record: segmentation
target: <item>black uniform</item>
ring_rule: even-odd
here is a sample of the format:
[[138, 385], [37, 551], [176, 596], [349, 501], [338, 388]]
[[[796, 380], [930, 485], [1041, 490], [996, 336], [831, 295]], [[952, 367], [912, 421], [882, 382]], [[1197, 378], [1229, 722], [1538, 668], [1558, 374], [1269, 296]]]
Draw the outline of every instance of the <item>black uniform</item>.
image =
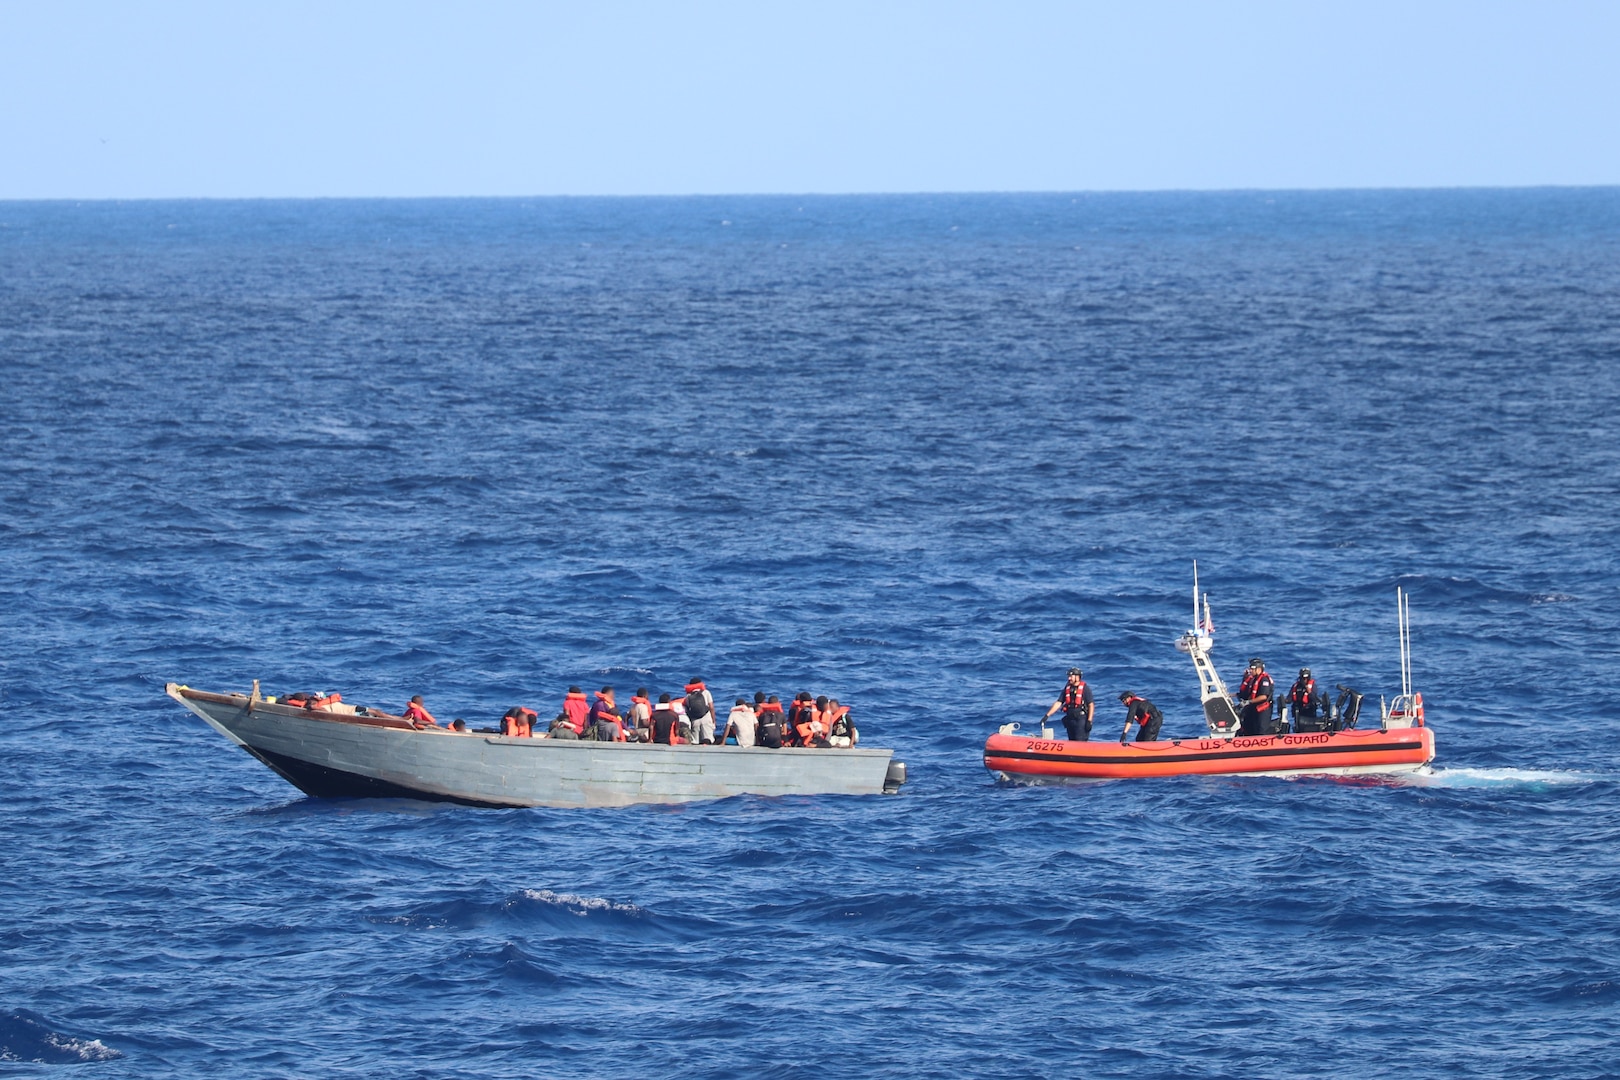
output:
[[1066, 682], [1059, 699], [1063, 712], [1065, 728], [1069, 739], [1076, 741], [1085, 741], [1089, 739], [1094, 711], [1093, 696], [1090, 688], [1082, 679], [1077, 686], [1072, 686]]
[[1315, 678], [1303, 676], [1296, 680], [1290, 690], [1289, 699], [1295, 718], [1316, 718], [1318, 714], [1318, 705]]
[[1273, 703], [1275, 688], [1272, 678], [1262, 670], [1249, 673], [1240, 685], [1238, 697], [1248, 702], [1243, 706], [1240, 735], [1263, 735], [1275, 733], [1275, 721]]
[[1140, 725], [1136, 742], [1152, 742], [1158, 740], [1163, 719], [1162, 712], [1152, 703], [1146, 699], [1134, 695], [1127, 698], [1124, 703], [1128, 709], [1128, 724], [1133, 723]]

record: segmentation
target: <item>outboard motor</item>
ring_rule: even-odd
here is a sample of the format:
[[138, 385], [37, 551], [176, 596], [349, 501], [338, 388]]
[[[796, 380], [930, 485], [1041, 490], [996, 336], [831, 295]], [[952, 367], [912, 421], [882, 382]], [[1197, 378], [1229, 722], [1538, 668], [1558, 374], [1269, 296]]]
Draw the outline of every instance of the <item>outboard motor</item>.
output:
[[1332, 730], [1347, 730], [1355, 728], [1364, 695], [1353, 688], [1337, 683], [1336, 688], [1340, 693], [1335, 706], [1336, 718], [1336, 727]]
[[1326, 691], [1319, 691], [1315, 697], [1313, 715], [1309, 716], [1294, 716], [1294, 731], [1299, 732], [1332, 732], [1338, 730], [1334, 719], [1335, 713], [1334, 704]]

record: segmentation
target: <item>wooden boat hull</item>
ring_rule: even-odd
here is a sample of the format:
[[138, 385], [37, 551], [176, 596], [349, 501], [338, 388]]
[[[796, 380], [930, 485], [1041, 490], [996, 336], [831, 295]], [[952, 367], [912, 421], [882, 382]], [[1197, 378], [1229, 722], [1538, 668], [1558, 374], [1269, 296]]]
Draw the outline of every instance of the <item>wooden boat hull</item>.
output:
[[1434, 732], [1425, 726], [1381, 731], [1376, 729], [1229, 738], [1200, 738], [1125, 744], [1102, 741], [1063, 741], [998, 734], [988, 737], [984, 751], [985, 767], [1003, 778], [1038, 781], [1117, 779], [1121, 778], [1235, 774], [1281, 776], [1309, 774], [1349, 775], [1408, 772], [1424, 768], [1435, 756]]
[[510, 737], [486, 732], [453, 733], [443, 729], [418, 730], [402, 718], [376, 712], [350, 716], [271, 703], [242, 694], [216, 694], [170, 684], [165, 689], [171, 697], [305, 793], [317, 797], [406, 797], [488, 806], [610, 807], [644, 803], [677, 803], [742, 795], [880, 794], [903, 784], [903, 765], [891, 776], [891, 749], [781, 749], [605, 743]]

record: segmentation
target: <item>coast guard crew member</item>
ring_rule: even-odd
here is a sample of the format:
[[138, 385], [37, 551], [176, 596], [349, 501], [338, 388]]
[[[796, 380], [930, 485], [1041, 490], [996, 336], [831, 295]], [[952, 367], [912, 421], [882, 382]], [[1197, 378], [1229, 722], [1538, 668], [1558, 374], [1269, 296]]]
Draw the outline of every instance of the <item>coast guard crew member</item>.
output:
[[1043, 718], [1049, 718], [1061, 708], [1064, 713], [1064, 723], [1069, 740], [1088, 741], [1093, 722], [1095, 707], [1091, 690], [1084, 681], [1081, 668], [1070, 668], [1067, 681], [1058, 698], [1050, 707]]
[[1150, 742], [1157, 741], [1162, 723], [1162, 712], [1151, 702], [1126, 690], [1118, 696], [1127, 709], [1127, 716], [1120, 742], [1126, 744], [1132, 722], [1139, 725], [1139, 731], [1135, 742]]
[[1275, 724], [1273, 702], [1275, 687], [1272, 678], [1266, 673], [1264, 660], [1257, 657], [1252, 659], [1241, 683], [1237, 695], [1242, 708], [1240, 735], [1267, 735], [1275, 733]]

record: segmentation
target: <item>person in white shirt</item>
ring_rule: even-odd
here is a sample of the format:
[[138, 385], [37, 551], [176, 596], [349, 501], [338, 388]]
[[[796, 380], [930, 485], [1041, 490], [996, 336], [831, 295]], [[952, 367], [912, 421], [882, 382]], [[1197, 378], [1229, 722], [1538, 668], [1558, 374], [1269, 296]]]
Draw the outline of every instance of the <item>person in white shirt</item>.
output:
[[753, 710], [743, 698], [738, 698], [728, 716], [726, 728], [720, 739], [722, 746], [728, 738], [735, 738], [738, 748], [754, 747], [757, 718]]
[[712, 696], [700, 678], [694, 677], [685, 685], [686, 695], [684, 700], [685, 712], [691, 724], [692, 732], [691, 742], [702, 744], [713, 744], [715, 740], [716, 725], [714, 711], [714, 702]]

